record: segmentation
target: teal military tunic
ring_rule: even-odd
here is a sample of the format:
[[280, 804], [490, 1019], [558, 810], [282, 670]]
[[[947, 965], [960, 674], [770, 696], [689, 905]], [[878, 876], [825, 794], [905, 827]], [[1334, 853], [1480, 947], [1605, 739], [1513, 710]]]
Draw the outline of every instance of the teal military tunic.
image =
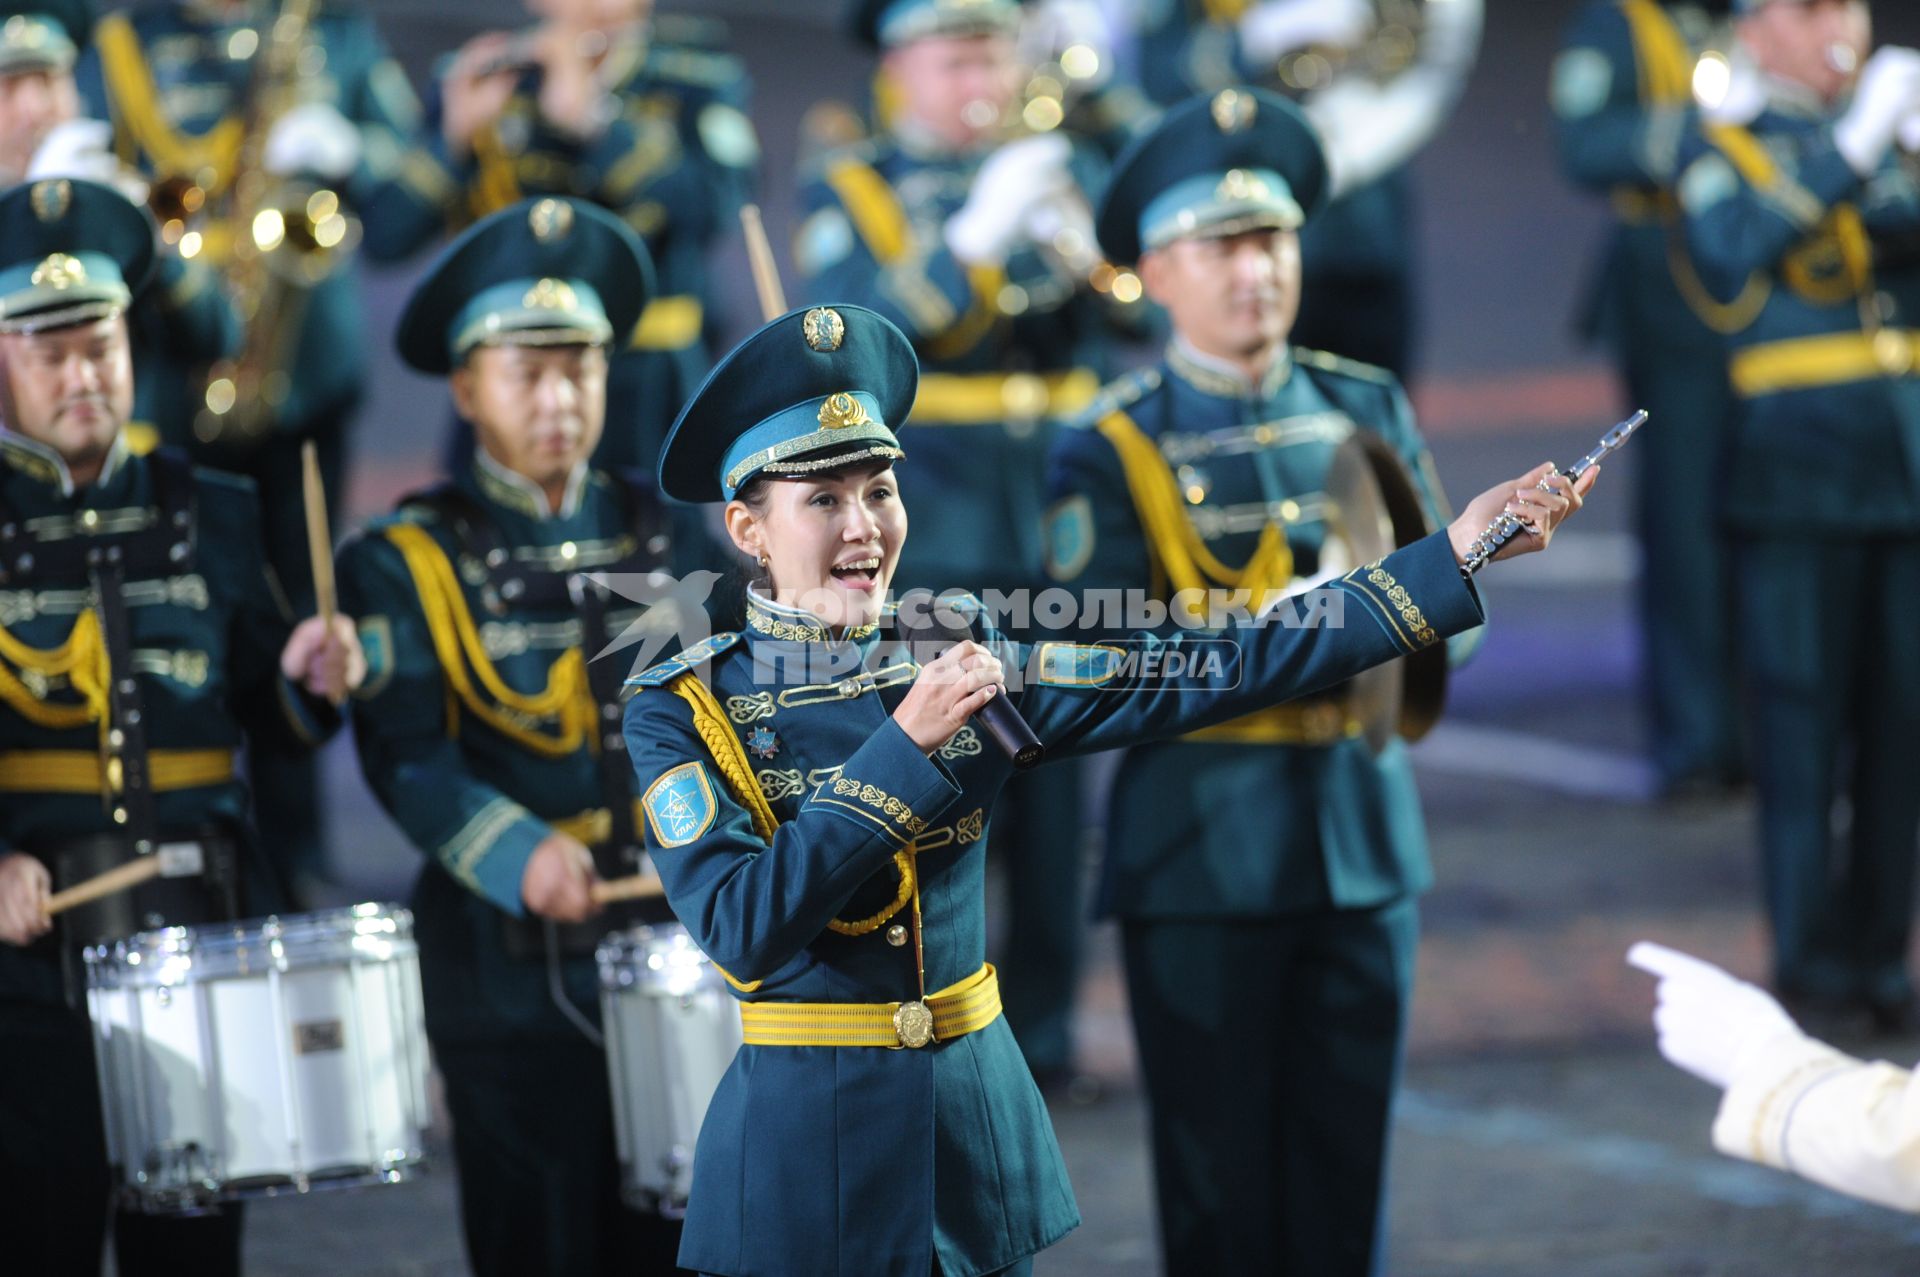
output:
[[[570, 602], [532, 602], [489, 572], [453, 520], [484, 519], [510, 572], [603, 572], [638, 553], [629, 497], [614, 478], [581, 468], [561, 512], [549, 514], [540, 492], [481, 453], [455, 483], [457, 505], [422, 496], [348, 542], [339, 557], [342, 607], [357, 618], [370, 669], [353, 714], [356, 741], [367, 782], [409, 842], [426, 857], [413, 893], [429, 1041], [448, 1084], [470, 1262], [482, 1273], [609, 1271], [621, 1259], [670, 1258], [676, 1238], [650, 1239], [648, 1224], [620, 1206], [605, 1055], [577, 1026], [600, 1023], [597, 972], [590, 952], [557, 959], [564, 1010], [552, 990], [537, 919], [530, 919], [531, 947], [510, 948], [507, 926], [528, 916], [519, 889], [529, 856], [557, 827], [592, 845], [611, 823], [599, 751], [621, 744], [588, 691], [581, 619]], [[652, 611], [615, 599], [606, 618], [610, 634], [668, 621], [672, 606]], [[671, 625], [653, 642], [670, 650], [677, 633]]]
[[[1729, 371], [1741, 414], [1719, 479], [1728, 526], [1738, 541], [1736, 590], [1753, 705], [1765, 883], [1777, 981], [1786, 991], [1852, 1000], [1897, 1013], [1912, 995], [1907, 969], [1920, 797], [1909, 764], [1920, 704], [1909, 636], [1920, 618], [1920, 378], [1920, 333], [1910, 326], [1920, 304], [1920, 274], [1909, 251], [1920, 228], [1920, 189], [1911, 166], [1896, 154], [1864, 182], [1835, 149], [1830, 119], [1817, 106], [1775, 98], [1749, 127], [1717, 129], [1684, 152], [1678, 189], [1692, 251], [1704, 281], [1722, 301], [1755, 290], [1766, 298], [1754, 321], [1733, 338]], [[1835, 845], [1832, 809], [1843, 794], [1852, 808], [1844, 849]]]
[[656, 274], [657, 291], [631, 334], [621, 334], [610, 373], [606, 431], [593, 459], [599, 467], [652, 469], [668, 426], [711, 364], [707, 335], [716, 327], [708, 258], [716, 244], [735, 233], [740, 206], [750, 195], [760, 148], [746, 112], [750, 87], [742, 62], [724, 53], [656, 38], [616, 43], [602, 72], [616, 112], [598, 135], [581, 140], [545, 122], [538, 111], [541, 71], [527, 70], [499, 118], [479, 133], [469, 154], [452, 156], [440, 128], [442, 104], [438, 88], [429, 97], [419, 181], [388, 186], [366, 209], [397, 241], [418, 244], [528, 197], [565, 194], [599, 204], [618, 214], [643, 239]]
[[1724, 491], [1722, 465], [1731, 440], [1735, 407], [1725, 370], [1726, 338], [1753, 319], [1752, 307], [1719, 303], [1698, 282], [1673, 192], [1682, 143], [1701, 128], [1691, 89], [1695, 55], [1711, 34], [1711, 20], [1699, 5], [1593, 0], [1573, 19], [1554, 69], [1553, 96], [1562, 171], [1583, 189], [1610, 197], [1617, 219], [1595, 269], [1582, 328], [1611, 349], [1632, 406], [1649, 410], [1656, 427], [1637, 448], [1636, 527], [1645, 547], [1639, 584], [1645, 700], [1654, 765], [1667, 788], [1730, 781], [1744, 772], [1734, 671], [1736, 653], [1731, 554], [1713, 494]]
[[[261, 550], [261, 515], [250, 484], [209, 472], [188, 472], [184, 461], [140, 458], [118, 443], [98, 482], [76, 491], [56, 453], [0, 429], [0, 743], [0, 854], [25, 851], [52, 860], [65, 845], [114, 835], [119, 797], [102, 773], [103, 730], [60, 652], [83, 653], [94, 616], [89, 582], [48, 562], [84, 546], [145, 542], [152, 554], [127, 553], [126, 601], [132, 669], [113, 671], [136, 682], [154, 787], [155, 828], [163, 839], [223, 837], [245, 851], [248, 796], [234, 766], [235, 753], [248, 738], [310, 748], [337, 727], [338, 714], [283, 679], [278, 659], [292, 626]], [[99, 1266], [108, 1202], [108, 1174], [89, 1022], [63, 981], [61, 944], [75, 940], [65, 926], [25, 949], [0, 945], [0, 1177], [15, 1230], [9, 1256], [24, 1272], [93, 1271]], [[238, 1212], [230, 1211], [190, 1221], [121, 1214], [115, 1232], [120, 1272], [157, 1273], [182, 1263], [209, 1274], [239, 1271]], [[189, 527], [174, 526], [156, 490], [157, 465], [188, 479]], [[22, 564], [23, 533], [37, 544]]]
[[[1164, 1264], [1168, 1272], [1254, 1271], [1367, 1273], [1380, 1263], [1387, 1137], [1411, 989], [1417, 930], [1416, 896], [1432, 882], [1426, 834], [1406, 745], [1396, 737], [1375, 754], [1350, 703], [1337, 696], [1278, 708], [1192, 736], [1137, 745], [1124, 755], [1110, 801], [1100, 907], [1122, 919], [1131, 1007], [1151, 1103]], [[1185, 492], [1185, 517], [1221, 564], [1252, 564], [1270, 527], [1283, 530], [1296, 577], [1321, 573], [1331, 510], [1322, 487], [1335, 450], [1358, 429], [1374, 430], [1405, 463], [1435, 524], [1446, 521], [1431, 462], [1398, 384], [1385, 372], [1313, 351], [1285, 352], [1259, 384], [1175, 340], [1163, 363], [1122, 378], [1059, 440], [1050, 466], [1052, 573], [1066, 587], [1166, 599], [1172, 590], [1156, 540], [1132, 499], [1142, 465], [1159, 465]], [[1147, 461], [1109, 439], [1125, 418], [1152, 450]], [[1478, 629], [1449, 641], [1459, 655], [1478, 640]]]
[[[929, 757], [891, 719], [915, 674], [913, 655], [877, 632], [829, 638], [810, 617], [754, 598], [744, 632], [722, 634], [640, 677], [626, 716], [627, 745], [643, 795], [648, 844], [676, 914], [748, 1002], [896, 1003], [918, 996], [914, 948], [906, 941], [903, 859], [917, 883], [927, 992], [981, 975], [985, 954], [982, 841], [1012, 764], [971, 724]], [[740, 1050], [712, 1102], [698, 1144], [682, 1265], [725, 1275], [925, 1274], [933, 1260], [951, 1277], [997, 1272], [1059, 1239], [1079, 1219], [1045, 1110], [1003, 1017], [922, 1049], [754, 1044]], [[1198, 728], [1341, 680], [1365, 667], [1478, 625], [1483, 613], [1444, 536], [1434, 536], [1329, 585], [1349, 622], [1341, 627], [1267, 626], [1234, 634], [1222, 662], [1180, 685], [1159, 678], [1169, 654], [1193, 655], [1206, 635], [1136, 634], [1129, 644], [1004, 646], [1012, 701], [1055, 757], [1098, 751]], [[754, 808], [764, 804], [773, 832], [756, 829]]]

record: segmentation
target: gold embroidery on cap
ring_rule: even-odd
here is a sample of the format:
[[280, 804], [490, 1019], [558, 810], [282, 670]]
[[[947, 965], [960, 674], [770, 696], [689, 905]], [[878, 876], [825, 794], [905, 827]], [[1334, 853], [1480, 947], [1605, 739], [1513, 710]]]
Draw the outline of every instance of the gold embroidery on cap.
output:
[[1219, 201], [1244, 201], [1269, 198], [1271, 192], [1266, 182], [1241, 169], [1234, 169], [1227, 172], [1215, 190], [1215, 199]]
[[1256, 115], [1257, 101], [1249, 94], [1230, 89], [1221, 91], [1211, 102], [1211, 114], [1220, 131], [1231, 134], [1243, 130], [1251, 125]]
[[822, 404], [818, 412], [818, 421], [823, 428], [830, 430], [842, 429], [871, 423], [871, 418], [864, 406], [848, 392], [840, 392], [828, 397]]
[[30, 276], [33, 286], [50, 288], [57, 291], [88, 282], [88, 276], [84, 264], [75, 258], [62, 253], [54, 253], [43, 260]]
[[529, 212], [529, 225], [537, 241], [544, 243], [549, 243], [566, 236], [570, 231], [575, 213], [571, 205], [561, 200], [549, 198], [538, 201]]
[[522, 306], [528, 309], [561, 311], [570, 313], [578, 310], [578, 298], [572, 287], [564, 281], [551, 278], [541, 278], [523, 297]]
[[808, 311], [802, 321], [804, 340], [813, 351], [825, 353], [836, 351], [841, 346], [845, 332], [844, 321], [834, 309], [822, 307]]

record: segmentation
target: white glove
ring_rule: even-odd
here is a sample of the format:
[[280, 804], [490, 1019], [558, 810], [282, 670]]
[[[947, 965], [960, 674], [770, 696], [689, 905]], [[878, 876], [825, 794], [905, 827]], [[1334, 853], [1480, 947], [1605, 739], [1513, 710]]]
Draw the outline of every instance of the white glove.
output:
[[263, 160], [266, 171], [278, 176], [310, 175], [335, 182], [351, 174], [360, 160], [362, 142], [358, 128], [330, 103], [314, 102], [296, 106], [277, 119], [267, 136]]
[[1874, 53], [1865, 64], [1851, 105], [1833, 126], [1836, 146], [1855, 172], [1864, 177], [1871, 175], [1883, 161], [1902, 122], [1920, 107], [1920, 52], [1907, 48], [1888, 46]]
[[1345, 48], [1360, 45], [1374, 24], [1373, 10], [1367, 0], [1269, 0], [1252, 8], [1239, 20], [1238, 31], [1243, 51], [1254, 62], [1271, 62], [1292, 51], [1316, 45]]
[[1654, 1019], [1660, 1052], [1669, 1062], [1722, 1089], [1731, 1085], [1746, 1055], [1783, 1034], [1800, 1035], [1797, 1025], [1774, 998], [1754, 985], [1738, 980], [1717, 966], [1657, 943], [1641, 941], [1629, 948], [1627, 962], [1660, 978]]
[[944, 239], [954, 255], [967, 264], [1002, 264], [1013, 248], [1024, 239], [1026, 218], [1035, 207], [1072, 191], [1073, 179], [1067, 167], [1072, 151], [1067, 139], [1056, 134], [1044, 134], [1008, 143], [990, 154], [976, 174], [966, 203], [944, 226]]
[[1049, 245], [1062, 261], [1075, 270], [1089, 269], [1098, 264], [1098, 250], [1092, 216], [1086, 198], [1070, 185], [1050, 198], [1036, 204], [1029, 210], [1022, 226], [1023, 238], [1034, 245]]
[[110, 185], [135, 204], [145, 204], [148, 192], [147, 184], [139, 174], [123, 165], [111, 149], [112, 129], [108, 122], [87, 118], [78, 118], [55, 125], [36, 150], [24, 177], [29, 181], [57, 178], [83, 179]]

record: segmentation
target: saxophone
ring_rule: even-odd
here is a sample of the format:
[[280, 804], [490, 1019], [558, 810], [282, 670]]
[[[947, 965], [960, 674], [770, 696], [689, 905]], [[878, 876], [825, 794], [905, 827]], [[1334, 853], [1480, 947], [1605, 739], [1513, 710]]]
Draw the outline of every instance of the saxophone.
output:
[[[274, 124], [298, 103], [299, 81], [313, 40], [312, 19], [318, 0], [284, 0], [271, 26], [249, 91], [245, 129], [231, 184], [226, 219], [234, 234], [224, 275], [225, 288], [245, 333], [238, 354], [211, 366], [193, 428], [199, 441], [247, 445], [258, 442], [273, 426], [291, 390], [290, 366], [296, 355], [311, 291], [347, 262], [360, 237], [359, 222], [345, 212], [338, 192], [308, 183], [275, 178], [264, 167], [265, 144]], [[155, 190], [171, 194], [171, 185], [163, 182]]]

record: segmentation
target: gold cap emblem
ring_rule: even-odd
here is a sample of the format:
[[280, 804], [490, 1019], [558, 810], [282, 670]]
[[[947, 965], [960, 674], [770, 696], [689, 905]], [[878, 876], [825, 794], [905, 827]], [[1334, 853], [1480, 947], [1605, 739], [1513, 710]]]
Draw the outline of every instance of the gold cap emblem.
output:
[[1248, 93], [1230, 89], [1221, 91], [1211, 101], [1211, 115], [1221, 132], [1230, 134], [1238, 132], [1253, 124], [1257, 109], [1257, 101]]
[[574, 216], [573, 207], [562, 200], [547, 198], [536, 202], [529, 212], [529, 225], [537, 241], [544, 243], [550, 243], [563, 238], [570, 232]]
[[30, 194], [30, 203], [37, 217], [43, 222], [51, 223], [64, 217], [71, 203], [71, 185], [65, 178], [39, 182], [32, 187]]
[[842, 429], [871, 423], [872, 419], [864, 406], [848, 392], [840, 392], [825, 398], [818, 412], [818, 421], [823, 428], [830, 430]]
[[54, 253], [43, 260], [30, 277], [32, 284], [37, 287], [45, 287], [60, 291], [87, 282], [88, 276], [84, 264], [75, 258], [62, 253]]
[[1241, 169], [1232, 169], [1227, 172], [1215, 190], [1215, 199], [1221, 202], [1266, 199], [1272, 193], [1266, 182]]
[[809, 310], [802, 319], [803, 337], [810, 348], [817, 352], [826, 353], [836, 351], [842, 343], [845, 332], [844, 322], [839, 314], [831, 308], [820, 307]]
[[536, 282], [523, 298], [522, 304], [525, 309], [558, 311], [571, 313], [578, 309], [578, 299], [574, 289], [564, 281], [551, 278], [542, 278]]

